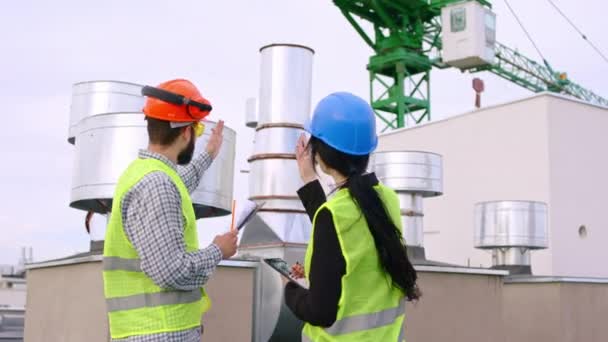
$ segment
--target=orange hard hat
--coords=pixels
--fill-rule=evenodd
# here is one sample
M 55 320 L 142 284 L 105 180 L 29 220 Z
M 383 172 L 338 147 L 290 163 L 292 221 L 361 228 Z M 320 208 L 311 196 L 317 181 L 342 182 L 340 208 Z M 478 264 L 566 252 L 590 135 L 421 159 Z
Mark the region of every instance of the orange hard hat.
M 209 101 L 202 96 L 194 84 L 187 80 L 183 79 L 176 79 L 162 83 L 156 87 L 144 86 L 142 89 L 142 95 L 147 96 L 147 99 L 143 111 L 147 117 L 151 117 L 156 119 L 173 122 L 194 122 L 202 120 L 209 114 L 212 109 Z

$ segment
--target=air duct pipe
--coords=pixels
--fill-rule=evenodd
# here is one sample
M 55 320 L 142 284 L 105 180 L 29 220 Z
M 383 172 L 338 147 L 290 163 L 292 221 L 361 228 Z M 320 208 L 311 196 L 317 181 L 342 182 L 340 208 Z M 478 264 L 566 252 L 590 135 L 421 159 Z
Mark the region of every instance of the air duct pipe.
M 302 186 L 295 157 L 295 147 L 299 136 L 304 132 L 303 126 L 310 116 L 313 50 L 307 47 L 299 45 L 274 44 L 260 48 L 261 59 L 260 88 L 257 110 L 251 108 L 252 101 L 249 101 L 247 126 L 251 126 L 256 119 L 253 155 L 248 159 L 250 165 L 249 184 L 250 200 L 260 203 L 265 202 L 264 207 L 254 220 L 247 225 L 242 237 L 239 249 L 242 255 L 250 255 L 262 257 L 280 257 L 290 262 L 301 261 L 310 236 L 311 223 L 297 195 L 297 190 Z
M 144 149 L 149 145 L 145 117 L 142 111 L 145 99 L 141 94 L 142 85 L 117 81 L 91 81 L 74 84 L 73 90 L 68 137 L 68 142 L 75 145 L 75 151 L 70 206 L 77 209 L 107 215 L 111 210 L 115 187 L 121 174 L 137 156 L 140 149 Z M 233 186 L 236 132 L 225 126 L 222 149 L 211 166 L 206 172 L 198 187 L 191 195 L 196 217 L 200 218 L 222 216 L 230 213 L 233 194 Z M 204 121 L 206 128 L 203 136 L 196 141 L 195 155 L 204 149 L 216 122 Z M 101 243 L 105 234 L 105 223 L 91 237 L 91 248 L 97 251 L 102 247 Z
M 414 151 L 385 151 L 372 154 L 370 162 L 370 170 L 374 172 L 382 183 L 396 191 L 400 200 L 402 225 L 404 230 L 404 237 L 410 258 L 420 260 L 426 259 L 424 250 L 423 227 L 423 199 L 442 195 L 443 191 L 442 166 L 442 157 L 434 153 Z
M 547 207 L 545 203 L 529 201 L 492 201 L 475 204 L 475 229 L 474 242 L 477 249 L 492 250 L 493 268 L 509 270 L 513 274 L 532 274 L 530 254 L 532 250 L 545 249 L 548 245 L 548 227 L 547 222 L 548 218 Z

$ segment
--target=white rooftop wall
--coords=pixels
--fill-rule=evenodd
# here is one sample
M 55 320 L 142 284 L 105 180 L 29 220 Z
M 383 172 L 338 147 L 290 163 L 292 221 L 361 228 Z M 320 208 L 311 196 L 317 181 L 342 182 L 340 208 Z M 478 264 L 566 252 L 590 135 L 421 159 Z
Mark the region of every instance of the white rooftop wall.
M 538 275 L 587 276 L 608 276 L 608 268 L 601 265 L 601 260 L 608 260 L 608 222 L 607 207 L 608 179 L 608 110 L 550 94 L 541 94 L 523 100 L 487 108 L 447 119 L 407 129 L 394 131 L 381 136 L 379 150 L 421 150 L 442 154 L 444 164 L 444 196 L 425 200 L 425 246 L 428 259 L 472 266 L 491 266 L 491 253 L 473 249 L 473 225 L 474 203 L 495 200 L 529 200 L 546 202 L 549 206 L 549 249 L 532 253 L 532 271 Z M 578 232 L 580 225 L 586 225 L 587 238 L 581 238 Z

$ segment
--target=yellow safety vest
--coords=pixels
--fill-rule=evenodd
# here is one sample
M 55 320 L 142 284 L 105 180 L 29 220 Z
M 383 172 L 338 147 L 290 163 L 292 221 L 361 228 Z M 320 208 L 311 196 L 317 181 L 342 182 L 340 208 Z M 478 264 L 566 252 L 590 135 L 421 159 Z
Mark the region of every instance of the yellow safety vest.
M 384 271 L 372 236 L 361 211 L 351 197 L 347 189 L 342 189 L 336 193 L 334 197 L 319 208 L 313 221 L 313 235 L 316 218 L 321 208 L 326 208 L 331 212 L 342 254 L 346 263 L 346 272 L 341 281 L 342 288 L 336 322 L 330 327 L 326 328 L 314 326 L 306 323 L 303 330 L 302 341 L 328 342 L 349 341 L 389 342 L 404 341 L 405 296 L 398 288 L 394 287 L 389 274 Z M 394 191 L 382 185 L 378 185 L 374 187 L 388 211 L 390 217 L 401 231 L 399 200 Z M 305 257 L 305 271 L 308 279 L 314 247 L 313 239 L 310 240 Z
M 210 308 L 210 301 L 203 288 L 190 291 L 182 291 L 158 287 L 141 269 L 139 255 L 124 232 L 121 210 L 123 198 L 144 176 L 152 172 L 160 171 L 168 175 L 175 184 L 180 194 L 183 215 L 185 219 L 184 236 L 187 252 L 198 250 L 198 239 L 196 227 L 196 220 L 189 192 L 177 172 L 163 162 L 155 159 L 137 159 L 125 171 L 117 184 L 112 207 L 112 213 L 105 237 L 103 267 L 104 290 L 109 320 L 111 338 L 117 339 L 131 336 L 180 331 L 200 326 L 202 314 Z

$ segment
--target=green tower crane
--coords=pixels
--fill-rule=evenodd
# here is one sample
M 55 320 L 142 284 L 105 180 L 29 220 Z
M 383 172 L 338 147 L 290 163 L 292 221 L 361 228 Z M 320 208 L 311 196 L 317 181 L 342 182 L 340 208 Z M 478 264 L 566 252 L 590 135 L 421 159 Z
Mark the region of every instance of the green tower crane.
M 463 8 L 458 7 L 472 3 L 490 13 L 491 4 L 487 0 L 332 0 L 362 38 L 374 51 L 367 66 L 370 76 L 370 102 L 379 119 L 386 124 L 386 129 L 405 127 L 410 123 L 417 124 L 431 119 L 430 84 L 430 72 L 432 68 L 440 68 L 457 67 L 462 70 L 472 72 L 488 71 L 517 84 L 534 92 L 548 91 L 567 94 L 592 103 L 608 106 L 608 100 L 569 80 L 566 74 L 554 71 L 546 60 L 540 64 L 495 41 L 493 16 L 488 15 L 485 23 L 485 44 L 490 47 L 492 58 L 467 64 L 450 63 L 443 60 L 442 10 L 451 9 L 450 16 L 443 18 L 443 25 L 447 22 L 450 27 L 449 32 L 465 31 L 467 18 Z

